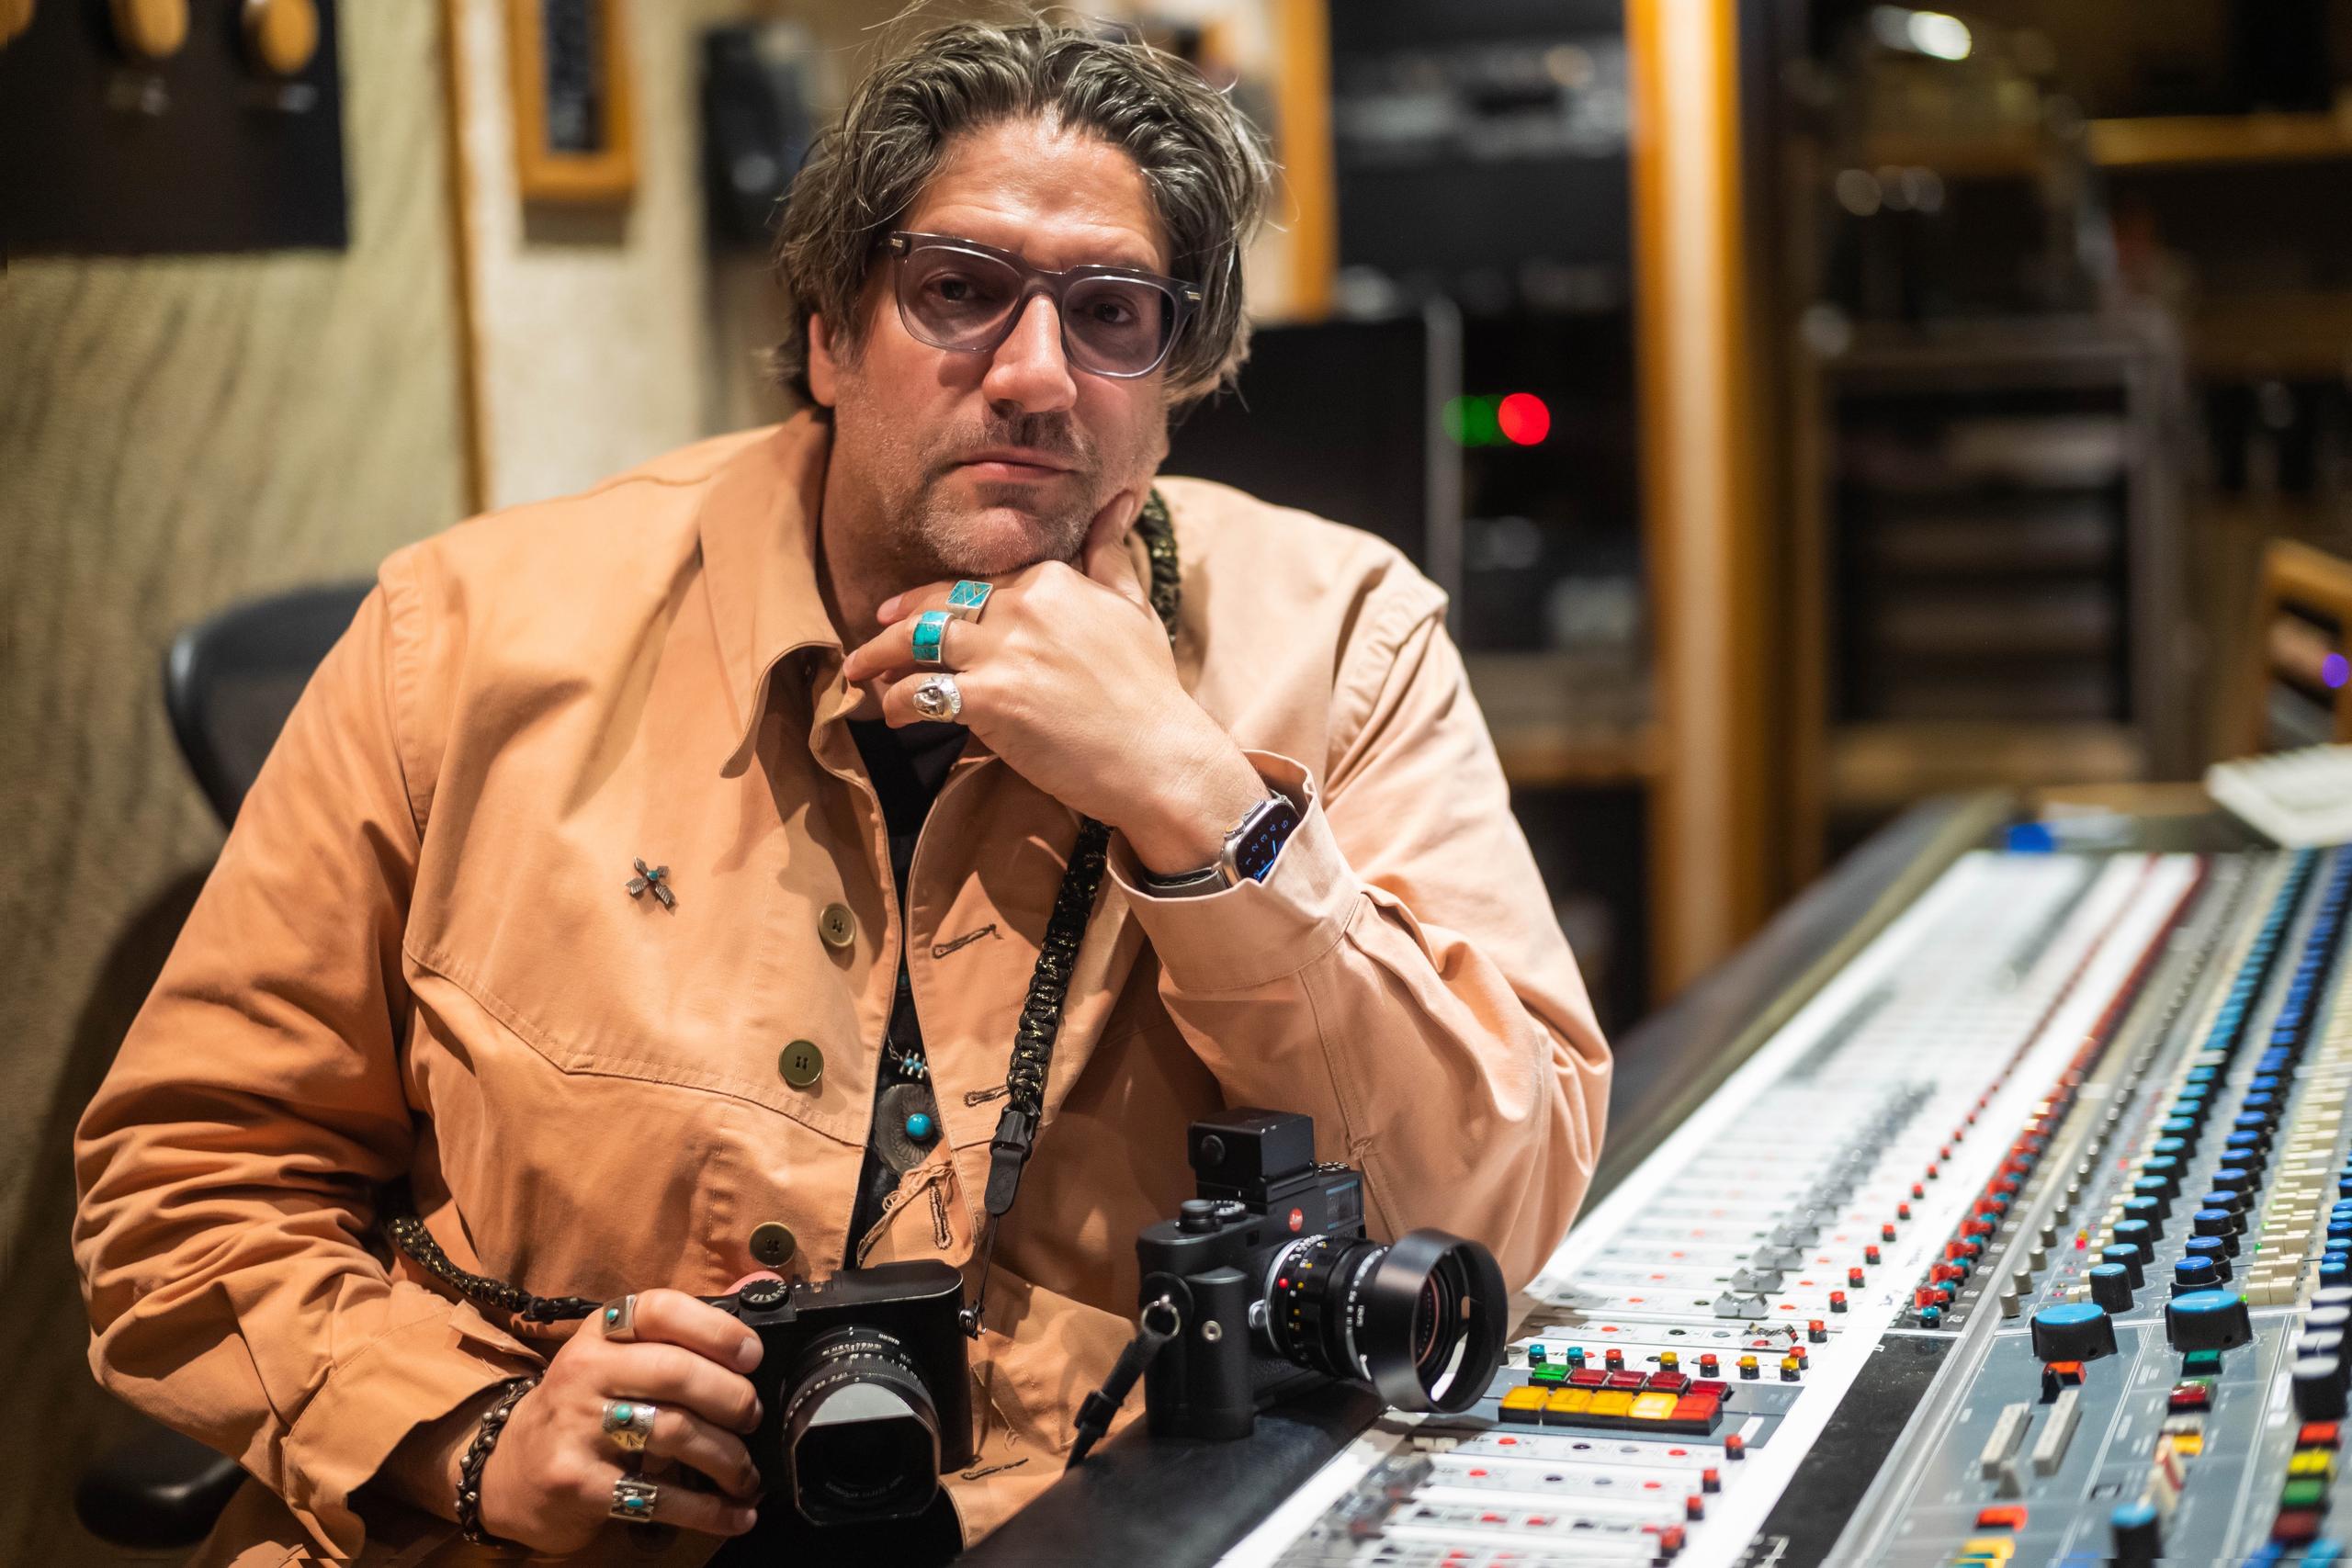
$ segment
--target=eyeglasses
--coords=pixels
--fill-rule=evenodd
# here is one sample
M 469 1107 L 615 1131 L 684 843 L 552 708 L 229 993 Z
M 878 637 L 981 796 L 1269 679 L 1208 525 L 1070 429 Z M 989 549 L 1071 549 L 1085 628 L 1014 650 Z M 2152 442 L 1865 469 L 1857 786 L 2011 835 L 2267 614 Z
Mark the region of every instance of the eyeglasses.
M 1008 340 L 1031 298 L 1042 293 L 1054 299 L 1060 322 L 1064 353 L 1074 366 L 1091 374 L 1126 379 L 1148 375 L 1165 361 L 1183 323 L 1203 297 L 1196 287 L 1130 267 L 1085 265 L 1057 272 L 1032 267 L 1020 255 L 954 236 L 894 231 L 882 242 L 897 259 L 896 294 L 900 318 L 910 335 L 931 346 L 956 352 L 989 353 Z

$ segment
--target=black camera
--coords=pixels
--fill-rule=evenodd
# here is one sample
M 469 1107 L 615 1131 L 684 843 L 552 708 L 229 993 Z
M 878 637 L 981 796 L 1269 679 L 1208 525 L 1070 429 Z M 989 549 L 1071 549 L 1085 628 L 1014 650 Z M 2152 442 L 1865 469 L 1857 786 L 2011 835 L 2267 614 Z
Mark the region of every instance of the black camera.
M 1504 1357 L 1508 1302 L 1498 1266 L 1487 1247 L 1430 1228 L 1411 1231 L 1388 1247 L 1366 1236 L 1362 1173 L 1315 1159 L 1312 1119 L 1302 1114 L 1237 1109 L 1191 1124 L 1187 1146 L 1201 1196 L 1182 1203 L 1179 1219 L 1148 1226 L 1138 1238 L 1143 1319 L 1174 1329 L 1145 1372 L 1148 1426 L 1153 1434 L 1226 1439 L 1248 1435 L 1259 1407 L 1306 1382 L 1332 1379 L 1367 1384 L 1392 1406 L 1409 1411 L 1460 1412 L 1486 1393 Z
M 916 1517 L 934 1501 L 942 1470 L 964 1467 L 974 1458 L 966 1337 L 959 1323 L 963 1280 L 958 1271 L 941 1261 L 911 1261 L 843 1271 L 820 1283 L 761 1280 L 713 1303 L 759 1334 L 764 1354 L 751 1378 L 765 1407 L 762 1424 L 748 1444 L 765 1486 L 787 1496 L 813 1525 L 833 1525 Z

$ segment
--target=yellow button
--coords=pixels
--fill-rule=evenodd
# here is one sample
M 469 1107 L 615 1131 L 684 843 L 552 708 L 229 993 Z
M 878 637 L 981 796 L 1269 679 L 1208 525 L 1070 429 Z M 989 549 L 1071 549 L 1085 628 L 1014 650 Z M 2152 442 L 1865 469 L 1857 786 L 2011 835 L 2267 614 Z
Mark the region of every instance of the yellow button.
M 2293 1477 L 2330 1477 L 2334 1468 L 2332 1456 L 2322 1450 L 2303 1450 L 2291 1455 L 2287 1473 Z
M 1582 1388 L 1565 1388 L 1552 1392 L 1544 1407 L 1546 1420 L 1563 1420 L 1586 1415 L 1590 1409 L 1594 1391 Z
M 781 1051 L 779 1057 L 779 1073 L 789 1086 L 807 1089 L 819 1082 L 824 1070 L 824 1058 L 820 1049 L 808 1040 L 795 1040 Z
M 1589 1413 L 1595 1418 L 1623 1417 L 1630 1414 L 1634 1397 L 1631 1392 L 1604 1390 L 1594 1393 Z
M 1963 1543 L 1961 1555 L 1988 1559 L 2004 1563 L 2015 1555 L 2015 1542 L 2007 1537 L 1980 1537 L 1971 1539 Z
M 851 910 L 843 903 L 834 902 L 825 906 L 820 914 L 818 927 L 820 937 L 828 945 L 837 949 L 844 949 L 851 945 L 855 937 L 855 922 Z
M 1636 1420 L 1666 1420 L 1673 1416 L 1677 1403 L 1677 1396 L 1664 1392 L 1648 1392 L 1638 1394 L 1634 1401 L 1630 1416 Z
M 2183 1458 L 2193 1458 L 2201 1455 L 2202 1442 L 2201 1434 L 2194 1432 L 2184 1432 L 2172 1435 L 2170 1440 L 2176 1452 Z
M 1533 1421 L 1538 1419 L 1547 1397 L 1547 1391 L 1534 1386 L 1522 1386 L 1507 1391 L 1498 1404 L 1504 1420 Z
M 797 1238 L 789 1226 L 772 1221 L 758 1225 L 751 1235 L 750 1250 L 754 1259 L 769 1269 L 779 1268 L 790 1261 L 797 1250 Z

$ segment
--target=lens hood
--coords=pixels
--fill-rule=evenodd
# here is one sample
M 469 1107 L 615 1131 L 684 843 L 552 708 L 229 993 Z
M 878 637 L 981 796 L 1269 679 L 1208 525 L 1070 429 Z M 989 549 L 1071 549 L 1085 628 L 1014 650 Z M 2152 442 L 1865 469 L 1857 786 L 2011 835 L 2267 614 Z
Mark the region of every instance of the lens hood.
M 1486 1393 L 1504 1356 L 1509 1303 L 1499 1267 L 1487 1247 L 1430 1227 L 1400 1235 L 1366 1279 L 1356 1348 L 1378 1394 L 1390 1405 L 1404 1411 L 1457 1413 L 1468 1408 Z M 1442 1398 L 1433 1392 L 1459 1344 L 1463 1349 L 1453 1377 Z M 1425 1301 L 1432 1305 L 1436 1321 L 1424 1324 Z

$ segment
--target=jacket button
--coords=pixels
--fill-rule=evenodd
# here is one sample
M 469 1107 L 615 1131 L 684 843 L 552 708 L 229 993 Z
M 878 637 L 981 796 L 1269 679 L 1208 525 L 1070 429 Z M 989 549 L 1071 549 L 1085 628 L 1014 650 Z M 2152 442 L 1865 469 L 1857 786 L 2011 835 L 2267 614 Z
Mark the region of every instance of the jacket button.
M 851 945 L 855 936 L 855 923 L 852 911 L 843 904 L 835 901 L 825 906 L 820 914 L 818 927 L 821 938 L 827 945 L 836 949 L 843 949 Z
M 758 1225 L 751 1235 L 750 1252 L 756 1261 L 768 1268 L 779 1268 L 790 1261 L 797 1250 L 797 1239 L 791 1229 L 783 1224 L 772 1221 Z
M 823 1075 L 824 1062 L 821 1050 L 808 1040 L 795 1040 L 781 1051 L 779 1058 L 779 1072 L 786 1083 L 798 1089 L 808 1089 L 815 1085 Z

